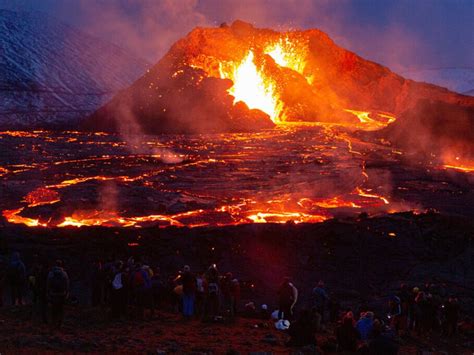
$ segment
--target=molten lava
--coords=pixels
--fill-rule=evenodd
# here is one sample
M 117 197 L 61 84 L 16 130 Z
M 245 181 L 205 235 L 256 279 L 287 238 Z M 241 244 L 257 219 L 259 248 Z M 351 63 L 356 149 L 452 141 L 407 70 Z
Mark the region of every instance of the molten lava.
M 306 62 L 306 58 L 307 46 L 299 43 L 294 43 L 287 37 L 274 44 L 270 44 L 265 48 L 264 53 L 270 56 L 279 66 L 287 68 L 292 70 L 302 75 L 305 75 Z
M 274 84 L 270 78 L 265 77 L 261 70 L 257 67 L 254 61 L 255 57 L 253 51 L 249 51 L 243 61 L 229 70 L 224 70 L 222 65 L 220 68 L 220 73 L 222 78 L 233 80 L 233 85 L 228 92 L 234 97 L 234 103 L 241 101 L 245 103 L 251 109 L 259 109 L 269 115 L 273 122 L 277 122 L 280 120 L 281 104 L 277 93 L 274 88 Z
M 474 172 L 474 166 L 460 165 L 454 165 L 446 164 L 445 163 L 444 168 L 448 169 L 452 169 L 464 172 L 469 172 L 467 173 Z

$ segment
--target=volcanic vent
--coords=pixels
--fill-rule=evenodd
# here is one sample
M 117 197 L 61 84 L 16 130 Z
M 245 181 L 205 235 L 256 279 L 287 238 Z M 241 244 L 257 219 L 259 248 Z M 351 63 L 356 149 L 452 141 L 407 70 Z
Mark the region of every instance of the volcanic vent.
M 142 131 L 150 133 L 176 132 L 185 133 L 208 132 L 249 131 L 271 127 L 276 123 L 300 121 L 341 123 L 355 125 L 371 129 L 384 127 L 395 120 L 394 116 L 413 108 L 421 98 L 464 107 L 474 107 L 473 97 L 462 96 L 439 87 L 407 80 L 378 64 L 366 60 L 338 46 L 324 33 L 318 30 L 279 32 L 266 29 L 258 29 L 241 21 L 236 21 L 230 26 L 222 25 L 218 28 L 197 28 L 173 45 L 169 52 L 152 68 L 129 88 L 119 94 L 87 120 L 85 127 L 109 131 L 115 131 L 130 127 L 130 121 Z

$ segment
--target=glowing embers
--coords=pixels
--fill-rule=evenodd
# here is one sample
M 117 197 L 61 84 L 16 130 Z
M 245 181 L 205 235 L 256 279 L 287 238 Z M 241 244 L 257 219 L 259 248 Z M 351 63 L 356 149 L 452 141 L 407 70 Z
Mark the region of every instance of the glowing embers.
M 60 201 L 59 193 L 53 190 L 45 188 L 39 188 L 32 191 L 25 196 L 24 201 L 28 203 L 28 207 L 33 207 L 50 204 L 53 204 Z
M 245 58 L 239 64 L 229 68 L 224 68 L 223 64 L 220 67 L 220 77 L 232 80 L 233 86 L 229 89 L 229 93 L 234 97 L 234 103 L 241 101 L 245 103 L 250 109 L 258 109 L 268 114 L 274 123 L 280 120 L 280 114 L 282 107 L 275 89 L 275 84 L 271 78 L 266 77 L 262 70 L 257 67 L 254 61 L 255 57 L 253 51 L 249 51 Z
M 275 43 L 267 45 L 264 51 L 264 53 L 268 55 L 274 59 L 275 63 L 282 67 L 288 68 L 297 72 L 302 75 L 304 75 L 306 65 L 306 61 L 307 45 L 291 41 L 288 37 L 281 39 Z
M 1 167 L 0 168 L 0 177 L 6 175 L 9 171 L 8 169 Z

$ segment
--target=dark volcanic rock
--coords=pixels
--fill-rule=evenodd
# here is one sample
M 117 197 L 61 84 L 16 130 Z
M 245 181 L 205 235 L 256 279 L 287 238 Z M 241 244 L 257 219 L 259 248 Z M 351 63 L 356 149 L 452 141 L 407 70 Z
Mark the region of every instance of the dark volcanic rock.
M 117 95 L 111 102 L 100 109 L 84 123 L 84 127 L 104 131 L 115 131 L 135 133 L 162 133 L 167 132 L 190 133 L 241 131 L 274 127 L 268 115 L 258 110 L 250 110 L 245 104 L 233 105 L 233 98 L 225 91 L 232 86 L 232 81 L 207 77 L 203 71 L 187 67 L 175 71 L 163 65 L 163 61 L 150 70 L 127 90 Z
M 399 120 L 377 134 L 387 137 L 393 142 L 407 151 L 426 154 L 432 153 L 449 158 L 453 156 L 461 156 L 464 158 L 474 158 L 474 106 L 467 107 L 451 103 L 447 103 L 442 101 L 420 100 L 415 107 L 409 109 L 402 114 Z

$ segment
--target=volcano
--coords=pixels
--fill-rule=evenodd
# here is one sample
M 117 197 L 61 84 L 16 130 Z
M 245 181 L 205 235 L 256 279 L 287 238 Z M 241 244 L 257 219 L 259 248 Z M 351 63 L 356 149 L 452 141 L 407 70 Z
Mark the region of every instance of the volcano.
M 96 226 L 144 227 L 149 225 L 189 227 L 254 223 L 318 223 L 335 218 L 356 217 L 360 214 L 377 215 L 411 211 L 418 213 L 431 209 L 444 213 L 473 216 L 472 174 L 474 170 L 474 99 L 436 86 L 407 80 L 386 68 L 339 47 L 320 30 L 280 32 L 257 28 L 237 20 L 231 26 L 223 25 L 217 28 L 197 28 L 173 45 L 169 52 L 137 81 L 84 121 L 82 131 L 46 132 L 0 132 L 0 176 L 5 184 L 0 186 L 2 215 L 8 222 L 41 227 Z
M 156 134 L 168 132 L 188 133 L 252 131 L 288 122 L 327 122 L 353 126 L 364 129 L 377 129 L 385 127 L 400 118 L 396 129 L 386 133 L 396 141 L 405 135 L 410 143 L 419 135 L 435 138 L 431 133 L 435 127 L 444 127 L 444 122 L 432 114 L 442 107 L 447 129 L 437 129 L 443 141 L 471 142 L 471 135 L 458 132 L 474 132 L 473 114 L 474 98 L 455 93 L 443 88 L 406 79 L 383 66 L 365 59 L 336 45 L 324 32 L 317 30 L 278 32 L 267 29 L 259 29 L 241 21 L 236 21 L 230 26 L 223 24 L 217 28 L 197 28 L 173 45 L 167 54 L 130 87 L 120 93 L 86 120 L 84 127 L 97 130 L 116 131 L 133 127 L 141 132 Z M 424 118 L 414 137 L 411 122 L 414 116 Z

